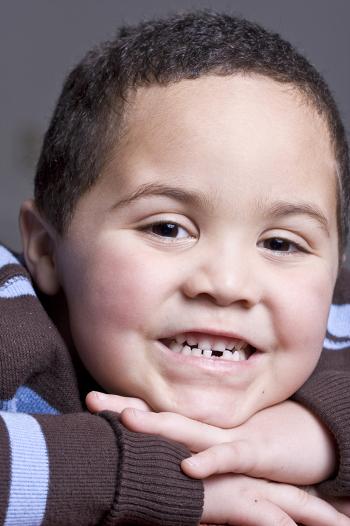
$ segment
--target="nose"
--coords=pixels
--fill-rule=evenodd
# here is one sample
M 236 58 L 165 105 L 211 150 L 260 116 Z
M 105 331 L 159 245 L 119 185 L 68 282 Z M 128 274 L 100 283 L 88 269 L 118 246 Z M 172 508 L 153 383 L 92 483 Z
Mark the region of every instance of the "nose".
M 259 269 L 256 265 L 253 253 L 251 259 L 247 253 L 232 246 L 225 246 L 221 245 L 218 249 L 213 248 L 205 253 L 204 249 L 194 257 L 190 273 L 185 276 L 183 284 L 183 292 L 185 296 L 192 299 L 197 298 L 205 298 L 221 306 L 228 306 L 234 303 L 238 303 L 245 308 L 250 308 L 260 302 L 262 291 L 262 284 L 259 273 Z

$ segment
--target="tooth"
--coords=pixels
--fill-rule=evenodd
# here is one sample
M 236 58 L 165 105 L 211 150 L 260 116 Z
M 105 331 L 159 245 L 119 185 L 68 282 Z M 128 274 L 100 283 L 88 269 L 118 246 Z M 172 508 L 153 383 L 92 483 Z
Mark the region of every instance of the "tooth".
M 210 350 L 212 349 L 211 344 L 208 339 L 200 339 L 198 343 L 198 347 L 203 350 Z
M 221 340 L 217 340 L 219 341 L 214 342 L 213 346 L 211 347 L 212 349 L 217 351 L 224 352 L 226 348 L 225 342 Z
M 182 344 L 186 341 L 185 335 L 184 334 L 180 334 L 175 337 L 177 343 Z
M 231 341 L 227 341 L 225 347 L 226 349 L 233 350 L 234 346 L 234 343 Z
M 223 356 L 221 356 L 225 359 L 227 359 L 231 360 L 233 355 L 232 356 L 232 352 L 228 350 L 224 350 L 223 352 Z
M 210 358 L 212 355 L 212 351 L 207 349 L 208 350 L 204 350 L 203 352 L 203 356 L 207 358 Z
M 196 345 L 197 341 L 193 336 L 190 336 L 186 338 L 186 340 L 188 344 L 188 345 L 192 346 Z
M 181 352 L 182 348 L 182 345 L 174 341 L 172 343 L 171 341 L 169 348 L 170 346 L 171 351 L 178 353 Z
M 247 360 L 247 356 L 244 350 L 243 350 L 236 351 L 239 353 L 239 357 L 240 361 Z
M 239 361 L 240 359 L 239 353 L 238 351 L 234 351 L 232 355 L 232 360 L 235 361 Z
M 201 356 L 202 354 L 201 349 L 200 349 L 196 347 L 192 349 L 191 354 L 193 356 Z
M 191 349 L 190 347 L 186 345 L 187 346 L 184 346 L 181 352 L 181 354 L 187 355 L 191 355 Z

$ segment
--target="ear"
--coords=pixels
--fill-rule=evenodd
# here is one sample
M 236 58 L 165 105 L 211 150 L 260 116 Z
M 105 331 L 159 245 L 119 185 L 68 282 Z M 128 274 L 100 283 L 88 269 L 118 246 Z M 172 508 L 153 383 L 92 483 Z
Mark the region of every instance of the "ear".
M 55 235 L 54 231 L 43 218 L 37 208 L 33 200 L 27 200 L 21 205 L 19 221 L 25 259 L 28 270 L 35 282 L 41 291 L 49 295 L 53 295 L 57 293 L 60 288 L 55 261 Z

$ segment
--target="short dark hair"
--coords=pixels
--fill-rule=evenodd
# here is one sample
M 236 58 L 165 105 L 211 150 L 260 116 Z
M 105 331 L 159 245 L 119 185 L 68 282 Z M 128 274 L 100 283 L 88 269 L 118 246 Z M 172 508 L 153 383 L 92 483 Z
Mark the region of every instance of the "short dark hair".
M 117 137 L 127 97 L 140 87 L 154 84 L 166 85 L 185 79 L 195 79 L 204 75 L 228 76 L 237 73 L 252 73 L 264 75 L 279 82 L 293 85 L 310 101 L 327 123 L 338 169 L 338 224 L 340 251 L 344 249 L 347 235 L 350 197 L 348 148 L 346 134 L 335 102 L 326 83 L 314 67 L 287 42 L 278 35 L 244 19 L 209 11 L 196 11 L 145 22 L 120 29 L 115 40 L 103 43 L 89 52 L 85 57 L 71 72 L 65 82 L 50 124 L 45 136 L 35 179 L 35 201 L 40 211 L 53 226 L 59 234 L 64 234 L 68 227 L 78 199 L 96 183 Z

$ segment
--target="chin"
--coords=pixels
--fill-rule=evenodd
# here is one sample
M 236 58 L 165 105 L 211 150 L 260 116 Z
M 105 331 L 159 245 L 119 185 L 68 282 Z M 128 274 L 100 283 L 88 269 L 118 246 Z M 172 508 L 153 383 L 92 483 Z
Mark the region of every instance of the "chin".
M 205 393 L 196 391 L 195 393 L 182 391 L 180 395 L 178 390 L 167 392 L 167 396 L 162 396 L 142 397 L 155 412 L 172 412 L 209 425 L 226 429 L 235 427 L 242 424 L 262 407 L 259 407 L 246 397 L 243 401 L 241 396 L 236 396 L 234 401 L 231 393 L 227 394 L 219 393 L 217 390 Z
M 231 406 L 230 408 L 226 407 L 223 404 L 219 404 L 218 407 L 207 407 L 189 407 L 189 404 L 185 407 L 178 407 L 176 411 L 173 409 L 171 410 L 189 418 L 217 427 L 226 429 L 235 427 L 242 424 L 247 420 L 248 420 L 252 413 L 246 410 L 244 411 L 237 411 Z
M 213 426 L 225 429 L 233 428 L 242 424 L 248 419 L 250 415 L 246 416 L 242 415 L 228 415 L 216 413 L 217 414 L 212 414 L 200 416 L 192 417 L 196 420 L 200 421 Z

